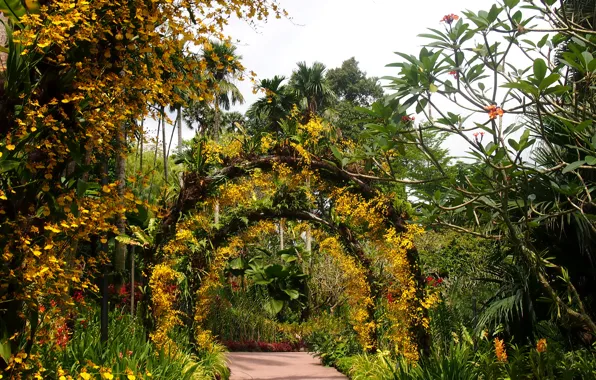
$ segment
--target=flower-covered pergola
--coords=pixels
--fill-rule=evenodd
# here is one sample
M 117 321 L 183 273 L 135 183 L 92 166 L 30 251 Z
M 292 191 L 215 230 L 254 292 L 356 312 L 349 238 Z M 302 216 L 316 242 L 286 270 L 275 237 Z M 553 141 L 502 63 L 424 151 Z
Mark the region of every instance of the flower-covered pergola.
M 195 312 L 195 338 L 198 344 L 210 342 L 211 334 L 200 325 L 206 316 L 212 290 L 217 287 L 226 262 L 238 255 L 242 247 L 262 233 L 275 233 L 271 221 L 280 219 L 306 222 L 315 230 L 319 240 L 319 252 L 338 258 L 344 272 L 349 274 L 348 297 L 351 308 L 350 319 L 363 347 L 373 349 L 377 346 L 374 316 L 376 298 L 385 296 L 389 301 L 387 317 L 391 322 L 391 338 L 395 351 L 411 359 L 417 360 L 419 349 L 427 347 L 428 342 L 426 309 L 436 302 L 435 296 L 424 294 L 424 281 L 418 268 L 416 251 L 412 242 L 414 235 L 422 232 L 418 226 L 405 223 L 406 213 L 401 210 L 394 194 L 380 189 L 377 185 L 379 178 L 357 170 L 349 170 L 333 162 L 333 157 L 316 151 L 316 146 L 282 140 L 272 146 L 269 134 L 260 138 L 261 151 L 238 151 L 237 140 L 221 144 L 215 144 L 206 140 L 198 141 L 190 155 L 202 154 L 203 166 L 198 170 L 186 172 L 180 194 L 164 219 L 153 250 L 160 255 L 158 261 L 162 262 L 188 251 L 189 243 L 198 236 L 208 239 L 213 254 L 211 263 L 198 288 Z M 373 269 L 373 262 L 361 243 L 365 241 L 382 258 L 393 281 L 382 287 Z M 320 133 L 326 126 L 319 128 L 304 128 L 303 132 L 310 142 L 321 140 Z M 215 205 L 221 214 L 221 221 L 217 226 L 212 222 Z M 207 162 L 218 162 L 217 168 L 208 169 Z

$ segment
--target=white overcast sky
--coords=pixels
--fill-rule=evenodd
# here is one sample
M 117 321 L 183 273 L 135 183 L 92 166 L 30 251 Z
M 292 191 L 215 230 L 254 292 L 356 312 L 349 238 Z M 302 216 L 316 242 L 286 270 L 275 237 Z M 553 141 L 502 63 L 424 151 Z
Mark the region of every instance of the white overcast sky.
M 382 76 L 395 74 L 395 68 L 385 68 L 386 64 L 402 60 L 393 52 L 417 53 L 425 39 L 415 37 L 421 33 L 425 33 L 428 27 L 443 29 L 440 19 L 447 14 L 453 13 L 461 16 L 461 10 L 469 9 L 473 11 L 484 9 L 488 10 L 495 1 L 489 0 L 455 0 L 449 1 L 427 0 L 402 1 L 398 0 L 279 0 L 280 4 L 289 12 L 292 19 L 271 20 L 263 24 L 256 30 L 244 22 L 237 21 L 231 22 L 227 32 L 238 41 L 238 51 L 242 56 L 244 66 L 256 72 L 259 78 L 268 78 L 277 75 L 290 76 L 298 61 L 305 61 L 309 64 L 319 60 L 329 68 L 339 67 L 344 60 L 354 56 L 362 69 L 370 76 Z M 248 103 L 239 110 L 244 109 L 258 97 L 251 92 L 251 86 L 249 82 L 239 83 Z
M 269 78 L 276 74 L 289 77 L 299 61 L 313 62 L 320 61 L 330 68 L 338 67 L 345 60 L 353 56 L 368 75 L 379 77 L 396 74 L 396 68 L 386 68 L 387 64 L 402 60 L 394 52 L 416 54 L 427 39 L 416 37 L 430 28 L 444 29 L 440 21 L 444 15 L 452 13 L 462 16 L 461 10 L 488 10 L 495 1 L 491 0 L 454 0 L 450 1 L 432 0 L 403 1 L 395 0 L 279 0 L 280 5 L 289 12 L 291 19 L 273 19 L 261 23 L 255 28 L 243 21 L 232 20 L 225 31 L 235 41 L 244 66 L 257 73 L 258 78 Z M 250 80 L 237 83 L 246 99 L 246 105 L 234 107 L 243 113 L 261 94 L 253 95 Z M 189 128 L 184 128 L 184 138 L 189 140 L 194 134 Z M 150 136 L 157 124 L 149 122 L 147 126 Z M 457 151 L 460 144 L 452 142 L 449 149 Z M 167 133 L 169 138 L 171 131 L 170 126 Z M 176 145 L 175 137 L 172 146 Z

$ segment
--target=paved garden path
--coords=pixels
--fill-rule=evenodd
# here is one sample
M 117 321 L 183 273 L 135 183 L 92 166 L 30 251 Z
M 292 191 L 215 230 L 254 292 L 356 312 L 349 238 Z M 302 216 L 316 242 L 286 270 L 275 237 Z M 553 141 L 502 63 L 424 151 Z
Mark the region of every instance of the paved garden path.
M 309 353 L 301 352 L 278 353 L 256 352 L 233 352 L 227 354 L 231 375 L 230 380 L 241 380 L 248 379 L 255 380 L 260 379 L 265 380 L 323 380 L 332 379 L 343 380 L 348 379 L 334 368 L 322 366 L 318 358 L 314 358 Z

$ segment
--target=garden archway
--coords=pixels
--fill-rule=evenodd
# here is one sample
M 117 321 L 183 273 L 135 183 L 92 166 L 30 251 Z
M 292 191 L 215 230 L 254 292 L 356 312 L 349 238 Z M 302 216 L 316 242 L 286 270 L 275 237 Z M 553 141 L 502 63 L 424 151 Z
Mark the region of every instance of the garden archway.
M 175 241 L 181 242 L 188 233 L 189 223 L 194 225 L 191 229 L 208 230 L 209 240 L 214 250 L 228 250 L 226 257 L 233 257 L 225 244 L 254 223 L 264 220 L 287 219 L 305 221 L 316 224 L 338 238 L 365 275 L 368 288 L 372 295 L 370 304 L 367 303 L 367 322 L 360 318 L 359 323 L 367 323 L 369 332 L 374 332 L 373 316 L 376 298 L 389 294 L 393 304 L 396 321 L 396 348 L 409 357 L 417 358 L 419 348 L 426 349 L 428 342 L 426 309 L 432 303 L 424 293 L 423 282 L 417 263 L 416 253 L 410 240 L 417 226 L 407 227 L 405 216 L 396 206 L 391 198 L 385 196 L 374 187 L 374 177 L 351 172 L 328 161 L 306 157 L 294 148 L 274 154 L 254 156 L 241 160 L 236 160 L 209 175 L 202 174 L 198 171 L 185 173 L 182 188 L 175 204 L 169 211 L 156 240 L 166 254 L 177 251 Z M 372 264 L 361 244 L 362 239 L 373 241 L 376 248 L 380 250 L 399 280 L 393 285 L 381 289 L 371 268 Z M 223 218 L 221 226 L 211 227 L 206 212 L 216 202 L 221 203 L 222 212 L 232 211 L 229 217 Z M 371 341 L 369 348 L 375 348 L 374 334 L 369 334 Z M 319 197 L 318 207 L 314 207 L 313 197 Z M 222 267 L 214 267 L 218 277 Z M 200 326 L 201 318 L 196 318 L 195 312 L 195 320 Z M 261 201 L 269 198 L 269 203 Z

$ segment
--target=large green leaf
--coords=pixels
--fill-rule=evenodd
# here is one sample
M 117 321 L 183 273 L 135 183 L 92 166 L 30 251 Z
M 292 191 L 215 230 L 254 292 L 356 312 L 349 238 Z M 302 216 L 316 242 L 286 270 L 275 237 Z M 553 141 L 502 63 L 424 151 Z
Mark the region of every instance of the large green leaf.
M 0 173 L 3 173 L 14 169 L 19 166 L 20 162 L 21 161 L 11 160 L 3 160 L 1 161 L 0 162 Z
M 578 160 L 580 161 L 576 161 L 568 165 L 563 169 L 562 173 L 566 173 L 574 170 L 578 168 L 586 162 L 583 160 Z
M 271 299 L 265 304 L 265 309 L 269 312 L 273 314 L 278 314 L 282 309 L 284 305 L 284 301 L 281 300 Z
M 239 257 L 230 261 L 230 268 L 236 270 L 241 270 L 245 268 L 244 261 L 241 257 Z
M 10 341 L 6 335 L 6 333 L 5 332 L 0 340 L 0 358 L 2 358 L 7 364 L 12 354 L 11 353 L 11 348 Z
M 290 298 L 294 300 L 299 298 L 300 294 L 297 290 L 293 289 L 283 289 L 283 290 Z
M 127 235 L 123 234 L 115 237 L 115 239 L 119 242 L 128 245 L 138 246 L 142 246 L 143 245 L 133 238 Z
M 544 78 L 545 78 L 547 70 L 547 66 L 544 60 L 540 58 L 539 58 L 534 61 L 533 65 L 533 69 L 534 75 L 537 81 L 537 83 L 541 83 Z
M 282 254 L 281 257 L 286 263 L 290 263 L 297 260 L 298 259 L 296 255 L 290 254 Z
M 276 265 L 270 265 L 266 267 L 264 271 L 268 278 L 282 278 L 287 277 L 287 271 L 284 271 L 284 267 L 278 264 L 274 264 Z

